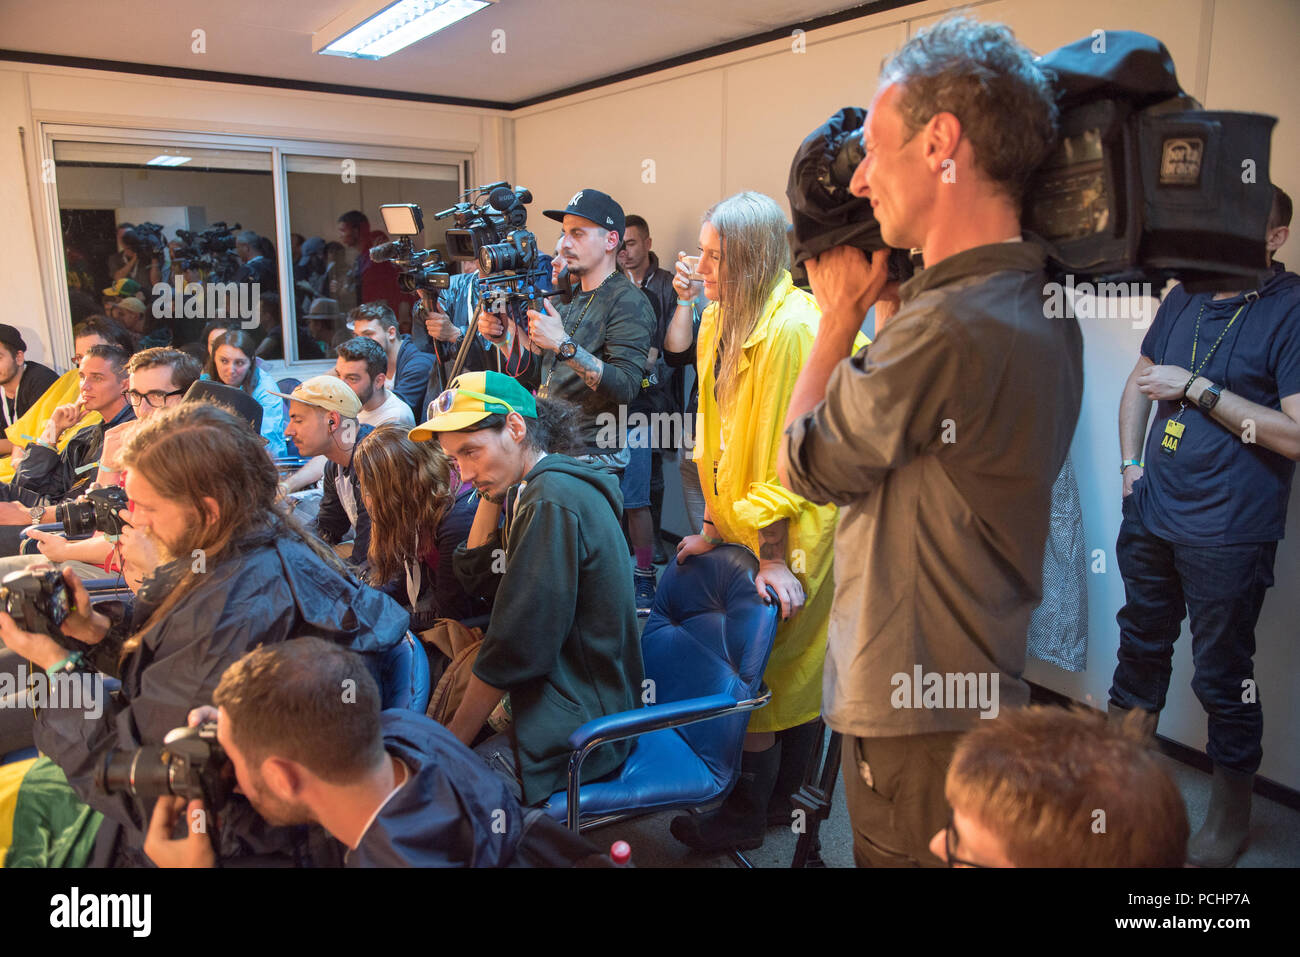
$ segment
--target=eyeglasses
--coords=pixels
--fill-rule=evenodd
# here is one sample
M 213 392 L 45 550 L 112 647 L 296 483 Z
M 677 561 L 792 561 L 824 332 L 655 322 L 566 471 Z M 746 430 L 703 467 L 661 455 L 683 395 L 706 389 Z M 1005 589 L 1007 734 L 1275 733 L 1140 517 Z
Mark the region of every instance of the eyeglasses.
M 945 854 L 947 866 L 951 868 L 959 866 L 974 868 L 982 868 L 986 865 L 978 864 L 955 856 L 954 849 L 958 842 L 954 820 L 954 812 L 950 809 L 945 829 Z
M 185 394 L 185 390 L 176 390 L 168 392 L 156 391 L 151 391 L 147 393 L 141 393 L 135 390 L 128 390 L 125 395 L 133 407 L 139 407 L 142 401 L 147 402 L 152 408 L 163 408 L 168 398 Z
M 447 414 L 452 410 L 456 395 L 461 394 L 481 401 L 486 404 L 503 406 L 510 412 L 518 414 L 516 410 L 505 400 L 473 391 L 459 388 L 453 388 L 445 391 L 432 402 L 429 407 L 432 414 Z

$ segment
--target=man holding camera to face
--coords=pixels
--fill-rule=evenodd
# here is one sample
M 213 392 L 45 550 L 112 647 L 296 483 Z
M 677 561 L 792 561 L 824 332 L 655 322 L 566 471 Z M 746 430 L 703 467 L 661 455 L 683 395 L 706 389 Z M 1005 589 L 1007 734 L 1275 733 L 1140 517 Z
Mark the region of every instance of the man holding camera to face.
M 223 669 L 253 647 L 283 642 L 306 631 L 364 654 L 382 655 L 405 637 L 409 616 L 388 597 L 359 583 L 329 550 L 319 543 L 277 505 L 277 473 L 259 438 L 244 421 L 217 406 L 187 402 L 154 415 L 129 437 L 123 455 L 132 513 L 124 512 L 123 550 L 129 562 L 134 538 L 145 537 L 164 560 L 145 581 L 129 611 L 116 621 L 94 607 L 74 573 L 63 572 L 73 607 L 61 627 L 41 631 L 0 612 L 0 640 L 51 676 L 101 672 L 122 679 L 121 692 L 105 701 L 102 717 L 92 720 L 74 707 L 44 707 L 36 714 L 35 745 L 61 768 L 80 798 L 126 830 L 127 844 L 117 846 L 118 861 L 129 861 L 143 839 L 145 823 L 136 800 L 127 793 L 106 793 L 95 785 L 97 773 L 111 754 L 161 744 L 166 733 L 183 725 L 192 706 L 209 700 Z M 222 854 L 295 853 L 303 835 L 267 829 L 245 802 L 235 800 L 221 815 Z M 101 830 L 99 851 L 117 835 Z
M 843 771 L 859 866 L 938 866 L 927 844 L 947 818 L 943 778 L 960 732 L 980 723 L 978 705 L 955 695 L 947 707 L 908 707 L 896 683 L 919 673 L 977 675 L 996 685 L 1002 707 L 1018 707 L 1029 700 L 1024 669 L 1029 618 L 1040 597 L 1051 490 L 1070 445 L 1082 397 L 1082 347 L 1076 320 L 1044 318 L 1045 253 L 1021 237 L 1019 206 L 1029 178 L 1054 145 L 1057 118 L 1052 89 L 1031 55 L 1003 26 L 955 17 L 917 34 L 885 65 L 864 133 L 866 156 L 851 182 L 854 194 L 869 197 L 885 244 L 897 248 L 921 247 L 927 269 L 900 287 L 901 307 L 870 347 L 848 358 L 858 327 L 886 280 L 887 249 L 868 262 L 862 251 L 840 246 L 808 262 L 809 279 L 823 310 L 816 342 L 789 405 L 780 472 L 783 484 L 814 502 L 838 504 L 836 588 L 824 678 L 823 715 L 843 736 Z
M 657 320 L 645 295 L 617 268 L 617 253 L 626 224 L 623 209 L 607 193 L 585 188 L 574 195 L 564 210 L 544 210 L 544 215 L 564 224 L 560 250 L 569 276 L 580 281 L 580 288 L 569 304 L 558 308 L 545 299 L 542 310 L 528 310 L 528 330 L 519 329 L 512 320 L 484 309 L 479 330 L 503 352 L 510 356 L 517 338 L 521 346 L 538 356 L 517 378 L 540 397 L 563 399 L 580 406 L 581 460 L 620 474 L 629 460 L 622 436 L 616 448 L 602 447 L 598 438 L 604 415 L 617 422 L 619 407 L 629 405 L 638 393 Z

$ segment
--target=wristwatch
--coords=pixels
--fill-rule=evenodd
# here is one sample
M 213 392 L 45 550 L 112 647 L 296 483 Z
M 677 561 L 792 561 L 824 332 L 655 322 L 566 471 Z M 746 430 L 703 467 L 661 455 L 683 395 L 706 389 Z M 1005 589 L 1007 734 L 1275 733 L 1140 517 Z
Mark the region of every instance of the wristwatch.
M 1198 405 L 1202 410 L 1209 411 L 1214 408 L 1219 400 L 1223 387 L 1218 384 L 1211 384 L 1203 390 L 1198 399 Z
M 31 518 L 32 524 L 39 524 L 43 518 L 45 507 L 40 505 L 36 505 L 28 507 L 29 517 Z
M 557 350 L 557 356 L 562 360 L 568 360 L 573 358 L 576 353 L 577 345 L 571 337 L 566 336 L 564 340 L 559 343 Z

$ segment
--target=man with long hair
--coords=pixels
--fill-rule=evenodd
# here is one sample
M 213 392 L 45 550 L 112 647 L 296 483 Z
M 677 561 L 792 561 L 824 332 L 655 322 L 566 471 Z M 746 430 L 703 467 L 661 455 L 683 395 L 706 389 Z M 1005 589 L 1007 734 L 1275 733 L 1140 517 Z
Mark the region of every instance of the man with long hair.
M 467 542 L 455 554 L 456 571 L 469 590 L 482 596 L 496 595 L 492 615 L 463 698 L 447 728 L 466 745 L 473 745 L 483 732 L 484 723 L 508 691 L 513 727 L 480 745 L 488 762 L 517 780 L 524 804 L 537 804 L 565 785 L 571 733 L 585 721 L 638 706 L 643 670 L 631 584 L 626 573 L 626 546 L 619 524 L 621 501 L 617 479 L 570 456 L 577 447 L 574 408 L 564 401 L 535 398 L 510 377 L 491 371 L 461 374 L 433 404 L 434 417 L 410 433 L 417 442 L 437 438 L 464 478 L 478 490 L 480 501 Z M 628 754 L 630 742 L 618 740 L 591 753 L 584 768 L 592 778 L 616 771 Z
M 143 584 L 129 619 L 112 620 L 93 606 L 75 573 L 63 572 L 75 600 L 61 631 L 89 648 L 74 653 L 47 635 L 21 631 L 10 616 L 0 613 L 0 639 L 50 675 L 102 672 L 121 679 L 121 692 L 104 702 L 102 715 L 92 720 L 81 708 L 46 706 L 36 716 L 35 744 L 62 769 L 82 800 L 126 830 L 125 854 L 140 847 L 147 822 L 139 817 L 137 802 L 127 794 L 105 794 L 94 785 L 95 773 L 113 751 L 129 753 L 145 744 L 158 745 L 169 731 L 185 724 L 190 709 L 208 702 L 224 668 L 255 647 L 278 643 L 307 632 L 364 654 L 381 655 L 405 637 L 409 617 L 388 597 L 359 583 L 329 550 L 314 539 L 277 504 L 277 474 L 259 439 L 244 422 L 217 406 L 187 402 L 154 415 L 130 437 L 123 452 L 127 494 L 135 506 L 121 540 L 127 563 L 142 536 L 149 539 L 164 561 Z M 222 853 L 290 852 L 302 838 L 293 832 L 268 831 L 242 799 L 236 797 L 219 818 Z

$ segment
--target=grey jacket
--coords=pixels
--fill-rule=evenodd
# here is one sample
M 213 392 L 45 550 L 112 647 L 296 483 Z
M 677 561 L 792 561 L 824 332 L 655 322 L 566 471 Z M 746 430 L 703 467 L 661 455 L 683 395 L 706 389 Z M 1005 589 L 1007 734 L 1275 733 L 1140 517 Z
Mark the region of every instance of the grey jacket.
M 835 367 L 823 404 L 796 423 L 785 437 L 792 490 L 818 503 L 841 505 L 836 541 L 835 593 L 824 678 L 823 711 L 833 729 L 862 738 L 964 730 L 992 710 L 1026 704 L 1029 690 L 1022 679 L 1030 614 L 1039 602 L 1052 487 L 1067 454 L 1079 412 L 1082 389 L 1082 341 L 1077 321 L 1044 317 L 1044 252 L 1031 243 L 1003 243 L 974 248 L 943 260 L 903 285 L 900 311 L 869 347 Z M 947 695 L 925 695 L 934 674 Z M 988 691 L 982 703 L 966 696 L 982 684 Z

